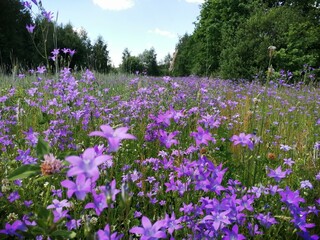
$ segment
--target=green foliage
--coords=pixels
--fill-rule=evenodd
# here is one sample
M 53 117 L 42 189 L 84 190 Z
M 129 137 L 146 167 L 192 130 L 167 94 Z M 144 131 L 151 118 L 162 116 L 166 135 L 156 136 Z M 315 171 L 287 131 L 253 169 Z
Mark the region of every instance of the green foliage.
M 56 238 L 59 239 L 72 239 L 76 237 L 76 233 L 72 231 L 60 230 L 58 230 L 54 232 L 51 235 L 51 236 Z
M 143 66 L 144 70 L 147 74 L 151 76 L 155 76 L 159 75 L 159 71 L 157 61 L 157 55 L 154 48 L 150 48 L 149 50 L 144 50 L 144 52 L 138 56 Z
M 191 47 L 193 44 L 192 37 L 190 36 L 187 33 L 179 39 L 179 42 L 177 46 L 177 50 L 176 55 L 173 60 L 173 65 L 172 67 L 173 75 L 179 75 L 186 76 L 191 74 L 192 60 L 191 53 L 192 55 Z
M 39 165 L 35 164 L 31 164 L 27 165 L 23 165 L 13 171 L 8 177 L 9 180 L 25 179 L 26 178 L 34 176 L 40 173 L 40 169 Z
M 1 0 L 0 3 L 0 66 L 4 72 L 11 72 L 14 66 L 23 65 L 27 66 L 31 64 L 33 60 L 32 51 L 32 45 L 31 40 L 28 33 L 26 29 L 26 25 L 32 22 L 29 12 L 25 11 L 19 0 Z
M 38 142 L 36 146 L 36 151 L 38 159 L 43 159 L 43 156 L 47 154 L 49 154 L 50 150 L 49 144 L 46 142 L 41 138 L 40 139 L 39 137 Z
M 120 68 L 121 72 L 125 73 L 134 74 L 138 72 L 141 73 L 147 74 L 151 76 L 158 76 L 160 73 L 160 71 L 157 60 L 157 55 L 154 48 L 144 50 L 143 53 L 142 53 L 137 56 L 132 56 L 128 48 L 125 48 L 122 54 L 122 62 L 120 66 Z
M 123 52 L 122 55 L 122 62 L 120 66 L 120 68 L 121 72 L 125 73 L 134 74 L 137 72 L 142 72 L 143 70 L 143 66 L 139 58 L 135 56 L 131 56 L 131 54 L 127 47 Z
M 58 26 L 56 22 L 49 21 L 40 14 L 45 10 L 40 1 L 38 2 L 39 13 L 32 18 L 31 12 L 25 9 L 19 0 L 4 0 L 0 2 L 0 65 L 3 72 L 8 73 L 15 71 L 16 74 L 18 71 L 23 72 L 27 69 L 34 68 L 40 65 L 44 65 L 49 68 L 52 72 L 57 71 L 62 67 L 80 68 L 91 68 L 103 73 L 108 73 L 111 69 L 108 46 L 100 36 L 92 47 L 92 45 L 87 33 L 83 28 L 77 31 L 73 28 L 72 24 L 62 25 Z M 76 54 L 71 58 L 62 53 L 57 62 L 53 62 L 50 58 L 52 50 L 57 48 L 62 49 L 67 48 L 76 50 Z M 31 24 L 35 25 L 34 33 L 29 34 L 26 27 Z
M 176 47 L 178 53 L 176 59 L 174 67 L 174 75 L 187 75 L 194 74 L 206 76 L 213 75 L 218 75 L 228 78 L 252 78 L 254 74 L 267 72 L 268 64 L 268 46 L 277 46 L 277 53 L 272 63 L 273 67 L 278 70 L 283 69 L 294 71 L 301 69 L 304 64 L 315 67 L 320 66 L 320 33 L 319 24 L 320 10 L 318 2 L 310 1 L 248 1 L 230 0 L 226 1 L 218 0 L 208 0 L 201 7 L 201 12 L 194 32 L 191 36 L 186 35 L 182 37 Z
M 93 69 L 101 73 L 107 73 L 110 71 L 111 67 L 109 55 L 109 51 L 107 49 L 107 45 L 104 41 L 102 37 L 103 36 L 99 36 L 92 48 L 92 61 Z

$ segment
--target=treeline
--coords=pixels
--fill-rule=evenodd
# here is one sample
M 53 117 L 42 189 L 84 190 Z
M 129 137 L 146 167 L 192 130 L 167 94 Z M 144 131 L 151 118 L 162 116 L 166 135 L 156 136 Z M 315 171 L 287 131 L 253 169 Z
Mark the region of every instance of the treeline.
M 184 75 L 221 76 L 227 78 L 251 78 L 257 74 L 264 75 L 270 63 L 275 70 L 285 69 L 293 72 L 316 68 L 320 67 L 320 2 L 313 0 L 291 0 L 283 1 L 261 0 L 207 0 L 201 7 L 201 13 L 196 23 L 194 32 L 190 35 L 186 34 L 181 37 L 177 45 L 173 68 L 173 75 Z M 275 46 L 276 50 L 271 62 L 267 51 L 270 46 Z
M 10 72 L 16 67 L 23 69 L 29 69 L 40 65 L 44 65 L 52 69 L 56 68 L 56 63 L 52 57 L 52 52 L 55 49 L 61 49 L 58 60 L 58 66 L 70 60 L 68 64 L 71 68 L 91 68 L 101 72 L 108 72 L 112 69 L 107 45 L 101 36 L 92 44 L 88 36 L 87 32 L 83 29 L 76 31 L 71 24 L 63 25 L 57 25 L 54 21 L 54 17 L 52 13 L 44 9 L 40 1 L 24 2 L 17 0 L 0 0 L 0 64 L 2 72 Z M 67 59 L 66 53 L 63 53 L 62 49 L 70 49 L 76 52 L 72 55 L 72 59 Z M 39 14 L 34 17 L 30 15 L 34 10 L 39 10 Z
M 169 53 L 159 64 L 155 48 L 147 49 L 137 56 L 132 55 L 128 48 L 124 49 L 120 66 L 116 68 L 112 65 L 107 44 L 101 36 L 92 43 L 85 29 L 75 30 L 71 24 L 63 25 L 58 25 L 54 16 L 50 11 L 46 11 L 39 0 L 22 1 L 18 0 L 0 0 L 0 66 L 2 72 L 10 73 L 18 68 L 26 70 L 41 65 L 45 65 L 52 71 L 65 64 L 74 69 L 82 69 L 89 68 L 104 73 L 108 73 L 114 71 L 126 73 L 143 73 L 154 76 L 163 75 L 186 76 L 190 75 L 209 76 L 218 76 L 226 78 L 244 78 L 249 79 L 256 75 L 266 76 L 266 71 L 271 68 L 277 71 L 281 69 L 305 74 L 311 69 L 318 69 L 320 65 L 320 2 L 313 0 L 289 0 L 283 1 L 261 0 L 206 0 L 201 6 L 201 13 L 195 23 L 194 33 L 181 36 L 176 46 L 176 51 L 172 57 Z M 275 46 L 276 50 L 271 59 L 267 49 L 271 46 Z M 72 56 L 66 49 L 77 52 Z M 35 9 L 39 10 L 38 14 L 32 15 Z M 59 56 L 52 56 L 52 51 Z
M 23 71 L 43 65 L 53 72 L 63 66 L 67 66 L 73 69 L 84 69 L 88 68 L 103 73 L 108 73 L 114 71 L 120 71 L 126 73 L 143 73 L 151 75 L 164 75 L 169 74 L 168 70 L 170 62 L 170 54 L 167 60 L 159 64 L 157 60 L 157 55 L 154 48 L 146 50 L 137 56 L 133 56 L 128 49 L 124 49 L 122 60 L 122 64 L 117 68 L 112 65 L 107 44 L 100 35 L 92 44 L 85 29 L 74 29 L 71 23 L 64 25 L 58 25 L 52 12 L 46 11 L 42 5 L 41 1 L 35 0 L 30 1 L 8 0 L 0 0 L 0 71 L 6 73 L 11 73 L 14 71 Z

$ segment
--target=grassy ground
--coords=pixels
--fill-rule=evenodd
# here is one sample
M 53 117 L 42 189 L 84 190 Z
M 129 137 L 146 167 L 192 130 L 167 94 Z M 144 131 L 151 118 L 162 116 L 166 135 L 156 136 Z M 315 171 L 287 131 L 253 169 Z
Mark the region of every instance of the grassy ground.
M 319 221 L 320 163 L 319 153 L 320 149 L 320 89 L 302 84 L 289 85 L 277 78 L 264 86 L 256 82 L 233 82 L 228 80 L 197 78 L 161 78 L 114 75 L 94 75 L 90 72 L 71 74 L 64 70 L 60 76 L 33 75 L 22 78 L 1 77 L 0 106 L 0 178 L 2 182 L 0 212 L 4 217 L 0 222 L 4 238 L 17 232 L 28 238 L 39 236 L 57 238 L 94 238 L 103 229 L 109 224 L 111 231 L 123 234 L 123 240 L 130 236 L 167 237 L 194 239 L 227 238 L 232 236 L 262 239 L 269 235 L 274 239 L 293 239 L 320 233 Z M 68 196 L 67 189 L 61 182 L 68 179 L 77 185 L 79 174 L 89 181 L 90 189 L 82 191 L 87 197 L 83 200 L 77 195 Z M 93 163 L 100 155 L 104 160 L 99 166 L 98 174 L 90 167 L 81 167 L 73 174 L 71 170 L 78 164 L 71 164 L 70 156 L 79 156 Z M 100 131 L 100 125 L 107 125 L 119 130 L 112 135 L 112 131 L 102 137 L 88 135 L 95 131 Z M 65 207 L 57 206 L 47 209 L 55 199 L 69 201 Z M 6 223 L 23 226 L 6 233 Z M 63 167 L 54 171 L 53 162 L 60 158 Z M 84 152 L 94 147 L 96 155 L 86 158 Z M 152 229 L 147 223 L 146 217 L 155 224 Z M 95 202 L 106 203 L 100 210 Z M 48 153 L 54 156 L 52 161 L 48 161 Z M 106 160 L 107 156 L 112 156 L 112 160 Z M 31 200 L 32 205 L 24 203 Z M 113 189 L 109 191 L 101 186 Z

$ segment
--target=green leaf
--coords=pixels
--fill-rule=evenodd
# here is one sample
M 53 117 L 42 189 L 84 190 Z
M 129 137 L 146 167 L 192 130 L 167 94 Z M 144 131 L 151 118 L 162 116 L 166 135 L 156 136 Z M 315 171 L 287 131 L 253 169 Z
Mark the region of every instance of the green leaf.
M 39 119 L 39 124 L 44 125 L 42 124 L 49 123 L 50 122 L 49 115 L 47 113 L 43 112 L 42 111 L 42 115 L 40 121 Z
M 46 233 L 46 230 L 44 228 L 37 226 L 35 226 L 31 228 L 31 232 L 36 235 L 41 235 Z
M 62 230 L 58 230 L 54 232 L 50 235 L 52 236 L 59 237 L 63 237 L 63 239 L 69 238 L 71 239 L 76 237 L 76 233 L 72 231 L 70 232 L 71 231 Z
M 40 173 L 40 169 L 39 165 L 35 164 L 31 164 L 27 165 L 23 165 L 14 170 L 8 177 L 9 180 L 23 179 L 28 177 L 36 175 Z
M 36 146 L 36 151 L 38 159 L 43 159 L 43 157 L 45 154 L 49 154 L 50 150 L 49 144 L 46 142 L 40 137 L 38 140 L 38 142 Z
M 46 225 L 51 212 L 46 208 L 42 206 L 37 205 L 36 207 L 38 215 L 39 220 L 38 225 L 43 228 L 47 228 L 48 226 Z

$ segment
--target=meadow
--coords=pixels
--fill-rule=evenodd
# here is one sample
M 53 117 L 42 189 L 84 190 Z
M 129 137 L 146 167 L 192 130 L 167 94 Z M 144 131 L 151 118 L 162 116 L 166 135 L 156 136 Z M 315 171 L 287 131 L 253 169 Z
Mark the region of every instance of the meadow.
M 320 239 L 320 90 L 317 86 L 300 82 L 290 85 L 284 73 L 263 84 L 258 81 L 236 81 L 195 77 L 191 76 L 183 78 L 111 75 L 101 75 L 88 71 L 72 73 L 67 67 L 56 75 L 47 74 L 43 66 L 24 75 L 9 77 L 1 76 L 0 99 L 0 175 L 1 182 L 0 197 L 0 239 L 14 238 L 27 239 L 242 239 Z

